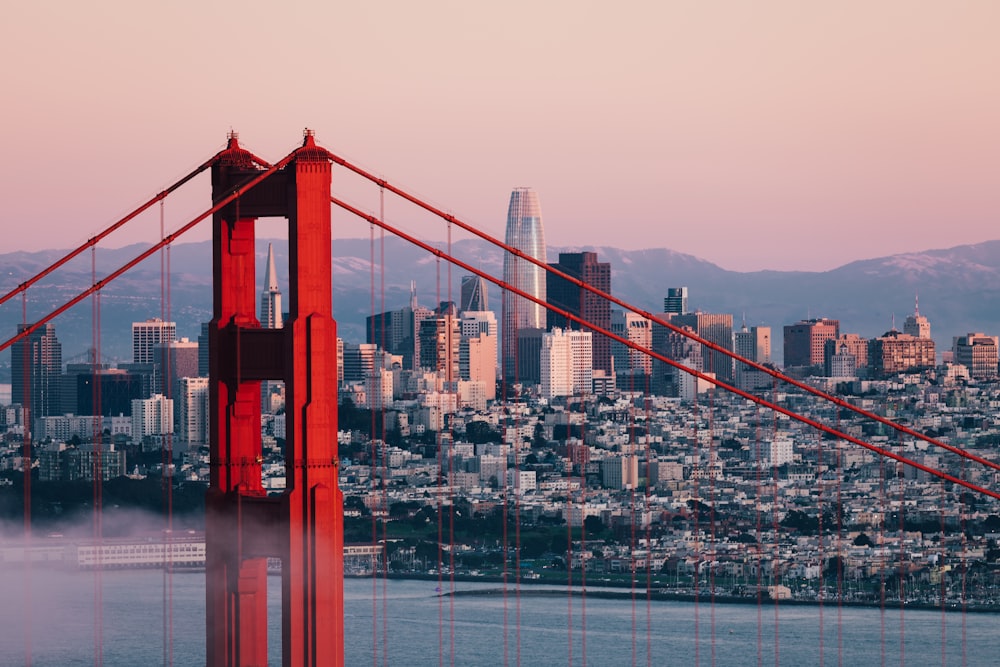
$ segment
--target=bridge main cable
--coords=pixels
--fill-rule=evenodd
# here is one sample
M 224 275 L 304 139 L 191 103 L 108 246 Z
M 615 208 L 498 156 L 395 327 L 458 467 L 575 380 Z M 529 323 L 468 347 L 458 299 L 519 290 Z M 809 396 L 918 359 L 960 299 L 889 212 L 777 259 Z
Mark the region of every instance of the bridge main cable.
M 690 368 L 676 361 L 585 320 L 570 312 L 552 305 L 534 296 L 464 262 L 384 222 L 376 216 L 368 214 L 331 195 L 331 202 L 349 212 L 450 263 L 474 274 L 500 287 L 518 295 L 607 337 L 654 358 L 720 388 L 828 434 L 857 445 L 883 457 L 889 458 L 965 488 L 999 500 L 1000 494 L 904 456 L 872 444 L 750 393 L 739 389 L 716 378 Z
M 265 169 L 247 180 L 225 197 L 216 202 L 213 206 L 197 216 L 176 231 L 168 235 L 138 256 L 62 305 L 0 344 L 0 351 L 5 350 L 17 341 L 27 337 L 42 326 L 91 295 L 100 290 L 129 270 L 171 243 L 205 219 L 239 198 L 242 194 L 254 188 L 267 178 L 288 164 L 297 152 L 293 151 L 280 161 L 272 165 L 259 161 L 260 166 L 267 165 Z
M 217 153 L 197 167 L 192 171 L 117 221 L 29 279 L 21 283 L 12 290 L 0 298 L 0 305 L 23 292 L 42 279 L 101 241 L 115 231 L 154 205 L 159 202 L 213 165 L 226 150 Z M 251 153 L 251 159 L 256 163 L 265 168 L 271 165 Z
M 1000 464 L 935 439 L 803 382 L 794 379 L 775 369 L 745 358 L 734 352 L 683 329 L 656 315 L 626 302 L 519 250 L 514 248 L 448 213 L 429 204 L 339 156 L 330 152 L 330 159 L 335 163 L 372 182 L 421 208 L 523 260 L 541 268 L 593 294 L 643 317 L 672 331 L 770 376 L 798 388 L 823 400 L 885 425 L 899 432 L 1000 472 Z M 580 324 L 596 332 L 598 330 L 586 321 Z M 363 211 L 355 214 L 365 217 Z M 342 206 L 343 202 L 333 201 Z

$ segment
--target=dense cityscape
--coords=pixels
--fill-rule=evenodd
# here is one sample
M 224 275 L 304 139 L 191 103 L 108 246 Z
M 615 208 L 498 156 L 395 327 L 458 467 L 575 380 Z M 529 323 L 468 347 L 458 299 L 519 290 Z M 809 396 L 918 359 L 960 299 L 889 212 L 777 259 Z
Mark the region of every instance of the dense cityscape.
M 844 441 L 714 386 L 714 379 L 957 478 L 987 487 L 996 486 L 997 474 L 772 377 L 771 326 L 736 326 L 733 314 L 697 310 L 697 287 L 665 287 L 660 322 L 619 308 L 579 284 L 613 295 L 610 265 L 591 252 L 563 253 L 548 263 L 538 197 L 521 187 L 512 193 L 505 241 L 559 273 L 508 255 L 502 279 L 551 306 L 552 311 L 516 294 L 504 296 L 499 319 L 490 307 L 486 281 L 476 275 L 462 278 L 460 303 L 418 304 L 414 286 L 408 305 L 367 317 L 365 342 L 338 340 L 340 486 L 344 494 L 349 573 L 383 571 L 403 576 L 515 577 L 519 580 L 584 580 L 655 587 L 681 595 L 718 595 L 992 607 L 999 604 L 1000 514 L 996 501 Z M 32 510 L 39 528 L 61 527 L 97 477 L 107 486 L 169 479 L 179 499 L 177 510 L 196 512 L 211 470 L 208 449 L 211 363 L 208 352 L 211 322 L 181 338 L 173 322 L 153 318 L 132 324 L 132 361 L 112 367 L 97 358 L 64 365 L 56 325 L 48 324 L 12 346 L 10 396 L 2 396 L 0 468 L 8 520 L 21 516 L 25 466 L 42 498 Z M 999 401 L 997 336 L 953 331 L 951 349 L 936 350 L 930 323 L 916 306 L 901 328 L 870 339 L 841 330 L 838 319 L 817 318 L 782 324 L 784 373 L 860 408 L 994 462 L 998 457 L 1000 429 L 992 415 Z M 107 524 L 108 542 L 35 540 L 36 558 L 79 567 L 163 565 L 163 541 L 143 543 Z M 279 494 L 284 490 L 286 422 L 283 382 L 261 381 L 261 493 Z M 273 255 L 269 251 L 260 299 L 260 327 L 280 330 L 284 315 Z M 197 519 L 172 562 L 187 566 L 204 564 L 204 544 Z M 4 547 L 6 560 L 26 553 Z M 615 337 L 588 330 L 583 320 Z M 753 363 L 733 361 L 727 350 Z

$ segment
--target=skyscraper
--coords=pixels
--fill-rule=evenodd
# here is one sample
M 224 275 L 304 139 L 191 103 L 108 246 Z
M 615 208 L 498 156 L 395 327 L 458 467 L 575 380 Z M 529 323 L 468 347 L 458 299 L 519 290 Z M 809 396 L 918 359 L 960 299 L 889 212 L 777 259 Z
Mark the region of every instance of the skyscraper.
M 176 340 L 176 322 L 166 322 L 159 318 L 152 318 L 142 322 L 133 322 L 132 327 L 133 351 L 133 364 L 154 364 L 153 350 L 156 345 Z
M 60 397 L 62 366 L 62 347 L 55 334 L 55 326 L 49 322 L 11 346 L 11 362 L 12 402 L 30 408 L 30 416 L 25 419 L 30 426 L 35 418 L 61 414 L 61 402 Z M 17 326 L 19 333 L 26 329 L 27 325 L 22 324 Z
M 548 303 L 609 331 L 613 325 L 610 302 L 553 273 L 547 273 L 546 288 Z M 609 262 L 599 262 L 595 252 L 560 253 L 558 262 L 550 266 L 591 286 L 606 293 L 611 293 L 611 271 Z M 611 340 L 603 335 L 595 333 L 593 337 L 593 369 L 611 373 Z M 559 313 L 547 311 L 547 329 L 558 328 L 578 330 L 585 329 L 578 323 L 570 320 Z
M 800 321 L 794 324 L 784 326 L 784 364 L 786 368 L 793 367 L 799 367 L 818 366 L 824 363 L 825 340 L 836 339 L 840 335 L 839 320 L 820 318 Z
M 668 288 L 667 296 L 664 300 L 664 312 L 670 314 L 686 314 L 688 311 L 688 287 L 680 287 Z
M 283 327 L 282 314 L 282 295 L 278 286 L 272 245 L 269 242 L 268 247 L 267 265 L 264 280 L 264 286 L 261 292 L 259 321 L 262 328 L 278 329 Z
M 461 294 L 460 311 L 475 311 L 477 312 L 489 310 L 488 305 L 488 298 L 486 281 L 481 276 L 463 276 L 461 284 Z
M 506 244 L 541 262 L 546 263 L 546 248 L 540 207 L 537 194 L 529 188 L 517 188 L 512 191 L 508 211 L 505 239 Z M 546 319 L 543 307 L 516 294 L 505 293 L 502 310 L 502 357 L 504 376 L 510 379 L 516 379 L 517 330 L 527 328 L 543 329 Z M 527 293 L 544 302 L 546 298 L 545 269 L 507 253 L 504 258 L 503 278 L 506 283 Z
M 714 314 L 697 312 L 671 316 L 670 322 L 681 327 L 686 326 L 691 328 L 698 336 L 727 350 L 733 350 L 733 318 L 731 314 Z M 727 382 L 731 382 L 733 377 L 733 359 L 720 352 L 715 352 L 706 346 L 702 346 L 702 369 L 706 372 L 715 373 L 716 377 Z
M 919 300 L 915 297 L 915 309 L 914 314 L 907 317 L 904 323 L 904 327 L 903 332 L 910 335 L 920 338 L 931 338 L 930 330 L 931 330 L 929 319 L 919 314 Z
M 259 320 L 261 328 L 272 329 L 283 329 L 282 296 L 278 284 L 272 244 L 269 243 L 266 268 L 263 287 L 261 291 Z M 272 379 L 261 381 L 261 404 L 265 412 L 269 412 L 268 407 L 271 403 L 270 398 L 275 393 L 281 394 L 284 390 L 284 382 Z
M 735 353 L 745 358 L 760 364 L 770 363 L 771 357 L 771 331 L 770 327 L 761 326 L 747 327 L 744 320 L 740 331 L 733 333 Z M 751 390 L 769 385 L 770 376 L 739 361 L 734 361 L 734 380 L 736 387 L 745 390 Z

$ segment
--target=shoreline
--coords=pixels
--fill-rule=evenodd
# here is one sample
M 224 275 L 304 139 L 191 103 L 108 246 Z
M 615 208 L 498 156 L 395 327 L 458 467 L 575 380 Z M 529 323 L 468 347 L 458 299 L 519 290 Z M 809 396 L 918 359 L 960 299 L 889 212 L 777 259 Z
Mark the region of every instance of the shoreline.
M 518 595 L 533 597 L 564 596 L 588 597 L 600 599 L 629 600 L 634 596 L 657 601 L 688 602 L 746 605 L 768 604 L 777 606 L 834 607 L 898 610 L 942 611 L 954 613 L 1000 614 L 1000 605 L 950 603 L 911 601 L 902 604 L 897 600 L 887 600 L 884 604 L 878 601 L 858 600 L 838 600 L 830 598 L 822 600 L 794 598 L 774 600 L 767 596 L 740 596 L 728 594 L 700 594 L 676 592 L 663 589 L 653 589 L 647 592 L 646 588 L 632 590 L 631 586 L 620 583 L 603 581 L 593 584 L 594 588 L 582 588 L 577 584 L 567 587 L 566 582 L 538 579 L 521 579 Z M 390 579 L 419 581 L 477 583 L 504 583 L 503 576 L 438 575 L 415 573 L 390 573 L 376 576 Z M 509 594 L 511 589 L 495 588 L 484 588 L 437 592 L 436 597 L 486 597 Z M 371 578 L 371 575 L 344 575 L 350 578 Z M 543 586 L 560 586 L 562 590 L 542 589 Z M 606 590 L 610 588 L 617 588 L 622 590 Z

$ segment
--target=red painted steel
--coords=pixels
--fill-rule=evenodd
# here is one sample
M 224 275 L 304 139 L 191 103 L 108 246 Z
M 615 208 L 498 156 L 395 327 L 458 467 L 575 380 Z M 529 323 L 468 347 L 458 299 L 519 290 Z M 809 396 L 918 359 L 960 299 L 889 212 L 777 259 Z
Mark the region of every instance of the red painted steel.
M 332 313 L 330 205 L 331 166 L 326 151 L 316 146 L 311 132 L 300 147 L 255 190 L 245 192 L 213 216 L 214 311 L 210 331 L 211 479 L 206 505 L 207 665 L 237 667 L 267 664 L 267 557 L 280 558 L 282 566 L 282 653 L 284 666 L 343 665 L 342 500 L 337 481 L 336 436 L 336 333 Z M 257 216 L 288 217 L 290 258 L 290 317 L 283 330 L 263 332 L 255 316 L 254 227 Z M 261 486 L 260 380 L 284 379 L 287 399 L 286 493 L 267 498 Z M 219 201 L 259 170 L 234 137 L 212 171 L 213 199 Z

